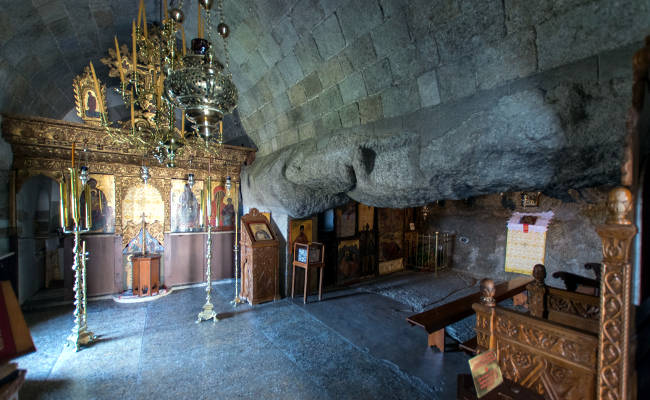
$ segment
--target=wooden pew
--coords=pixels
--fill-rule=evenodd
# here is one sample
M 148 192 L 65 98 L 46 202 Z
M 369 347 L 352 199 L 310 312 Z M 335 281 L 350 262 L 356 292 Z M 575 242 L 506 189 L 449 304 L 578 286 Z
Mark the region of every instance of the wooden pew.
M 481 283 L 481 302 L 473 305 L 476 315 L 476 328 L 479 351 L 494 350 L 504 378 L 544 395 L 548 399 L 595 399 L 596 380 L 598 369 L 598 333 L 589 332 L 526 314 L 496 306 L 494 295 L 494 283 L 489 279 L 483 279 Z
M 471 294 L 440 306 L 408 317 L 407 320 L 412 326 L 418 326 L 422 327 L 427 331 L 428 337 L 428 347 L 434 346 L 444 353 L 444 332 L 445 327 L 472 315 L 474 312 L 472 308 L 472 304 L 480 301 L 481 297 L 480 291 Z M 532 278 L 528 277 L 518 277 L 511 280 L 496 285 L 495 299 L 498 302 L 515 296 L 515 305 L 525 304 L 525 294 L 523 293 L 527 285 L 532 282 Z

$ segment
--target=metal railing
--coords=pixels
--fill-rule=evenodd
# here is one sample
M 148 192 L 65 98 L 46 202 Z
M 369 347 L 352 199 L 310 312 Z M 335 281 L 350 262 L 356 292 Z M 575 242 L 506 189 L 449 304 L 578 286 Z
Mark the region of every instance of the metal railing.
M 418 269 L 432 270 L 436 273 L 440 270 L 447 269 L 451 267 L 455 234 L 446 232 L 436 232 L 432 234 L 422 234 L 415 232 L 406 232 L 405 236 L 406 258 L 407 266 Z

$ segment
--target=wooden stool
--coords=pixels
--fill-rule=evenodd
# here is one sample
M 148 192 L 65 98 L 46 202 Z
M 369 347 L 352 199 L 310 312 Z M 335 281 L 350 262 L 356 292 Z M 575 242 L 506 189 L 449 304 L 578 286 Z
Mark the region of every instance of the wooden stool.
M 319 302 L 322 297 L 322 288 L 324 264 L 324 244 L 316 242 L 312 242 L 310 243 L 294 243 L 293 262 L 292 286 L 291 297 L 294 298 L 294 292 L 296 267 L 305 268 L 304 298 L 303 301 L 306 305 L 307 293 L 308 295 L 309 269 L 312 268 L 316 268 L 320 269 L 319 282 Z
M 133 257 L 132 286 L 133 293 L 142 296 L 146 293 L 146 295 L 151 296 L 155 290 L 156 294 L 159 294 L 160 278 L 160 255 L 154 254 L 146 254 L 148 255 L 135 256 Z

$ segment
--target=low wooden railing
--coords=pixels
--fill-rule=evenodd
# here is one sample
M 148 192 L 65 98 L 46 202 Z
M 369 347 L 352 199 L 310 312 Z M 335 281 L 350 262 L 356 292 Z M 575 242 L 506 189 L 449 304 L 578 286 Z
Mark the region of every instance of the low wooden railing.
M 481 302 L 472 305 L 477 317 L 476 323 L 477 343 L 480 351 L 495 350 L 503 377 L 522 386 L 533 390 L 549 399 L 594 399 L 596 390 L 598 337 L 596 333 L 571 328 L 562 324 L 496 306 L 494 299 L 494 283 L 489 279 L 484 279 L 481 283 Z
M 527 286 L 530 315 L 591 332 L 597 333 L 599 328 L 600 306 L 600 298 L 596 296 L 579 293 L 552 287 L 546 286 L 545 282 L 546 272 L 544 265 L 538 263 L 533 270 L 533 276 L 535 280 Z

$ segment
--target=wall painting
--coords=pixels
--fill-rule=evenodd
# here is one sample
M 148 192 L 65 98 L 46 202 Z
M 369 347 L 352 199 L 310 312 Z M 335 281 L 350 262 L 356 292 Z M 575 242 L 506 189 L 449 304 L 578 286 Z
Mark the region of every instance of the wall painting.
M 353 240 L 343 240 L 339 241 L 338 248 L 337 282 L 341 283 L 350 280 L 361 277 L 360 260 L 359 242 L 358 238 Z
M 223 182 L 216 181 L 212 183 L 212 194 L 211 209 L 210 224 L 218 230 L 234 230 L 235 216 L 235 209 L 234 205 L 237 194 L 234 185 L 228 193 Z
M 351 202 L 346 205 L 336 208 L 336 236 L 340 238 L 345 237 L 350 237 L 355 235 L 356 231 L 356 213 L 357 207 L 355 202 Z
M 196 181 L 191 189 L 186 180 L 176 179 L 172 179 L 171 184 L 171 232 L 197 232 L 202 230 L 200 207 L 201 192 L 203 188 L 203 181 Z

